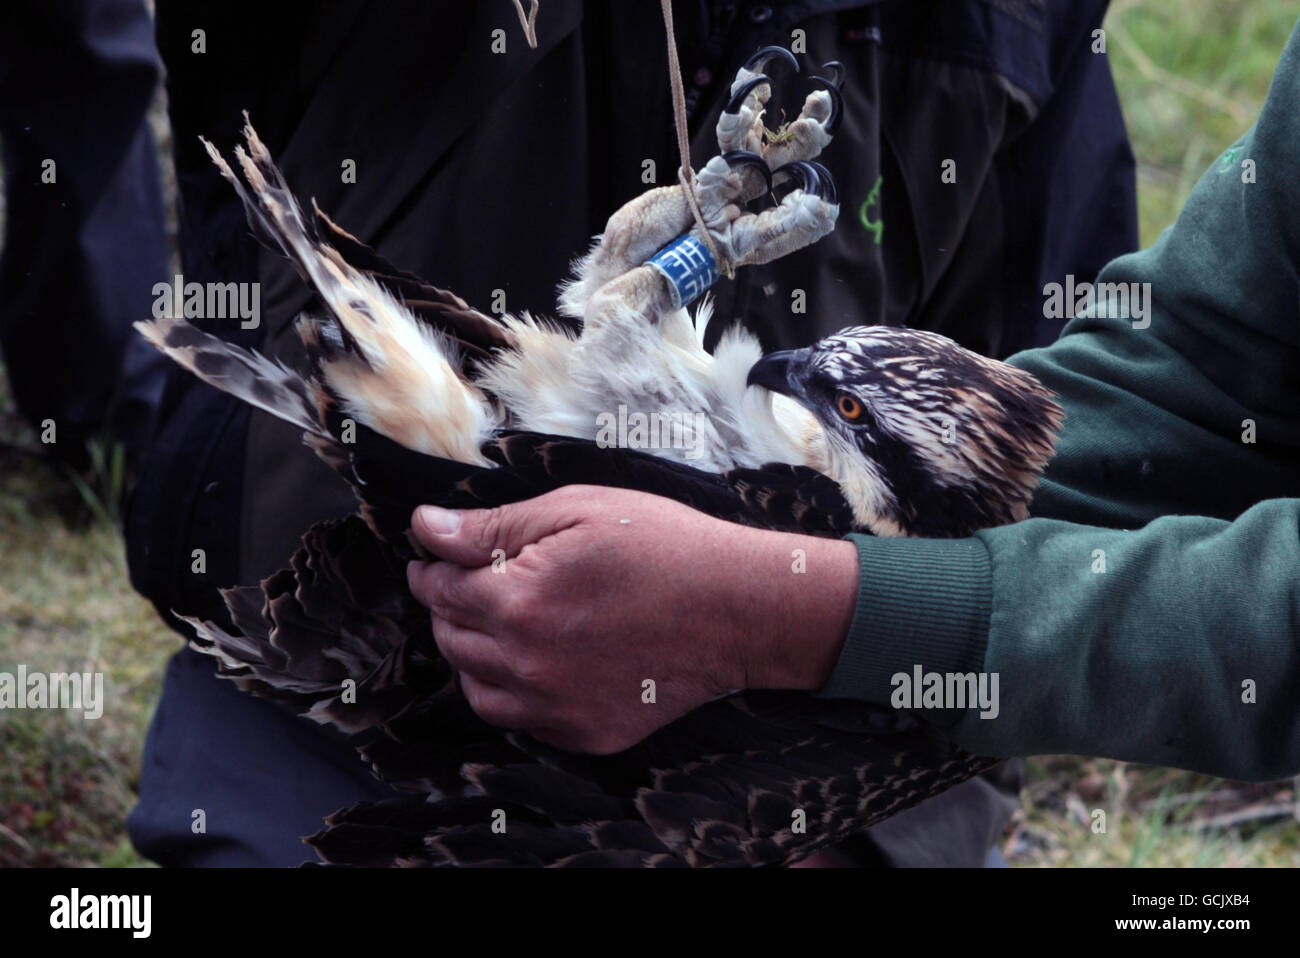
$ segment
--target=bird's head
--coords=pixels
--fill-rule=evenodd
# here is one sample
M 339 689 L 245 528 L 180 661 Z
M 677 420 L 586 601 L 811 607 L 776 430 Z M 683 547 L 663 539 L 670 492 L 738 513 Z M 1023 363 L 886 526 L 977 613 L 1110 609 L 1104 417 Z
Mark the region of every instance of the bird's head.
M 1038 478 L 1051 456 L 1064 413 L 1047 390 L 1033 375 L 1002 362 L 980 356 L 933 332 L 879 326 L 849 328 L 806 348 L 764 355 L 749 371 L 747 384 L 788 396 L 810 411 L 824 431 L 824 471 L 841 485 L 860 525 L 877 535 L 952 537 L 1025 518 Z

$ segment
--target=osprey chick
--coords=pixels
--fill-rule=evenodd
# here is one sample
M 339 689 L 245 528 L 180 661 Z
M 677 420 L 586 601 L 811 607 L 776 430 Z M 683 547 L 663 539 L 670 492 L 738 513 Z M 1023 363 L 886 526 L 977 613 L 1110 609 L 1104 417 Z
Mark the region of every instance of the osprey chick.
M 257 585 L 224 590 L 230 623 L 188 620 L 221 674 L 244 689 L 350 735 L 377 775 L 414 795 L 337 812 L 312 843 L 327 861 L 361 864 L 744 865 L 790 863 L 977 773 L 992 762 L 960 751 L 905 714 L 792 694 L 743 692 L 709 704 L 616 757 L 572 756 L 486 725 L 470 711 L 430 635 L 429 615 L 408 592 L 401 563 L 418 552 L 408 537 L 412 508 L 425 501 L 452 508 L 498 506 L 571 484 L 613 485 L 664 495 L 730 521 L 822 536 L 846 534 L 958 536 L 1024 516 L 1038 475 L 1049 457 L 1062 412 L 1034 377 L 926 332 L 876 327 L 851 328 L 806 348 L 764 357 L 754 336 L 730 329 L 712 355 L 701 346 L 710 310 L 702 306 L 693 325 L 684 307 L 727 266 L 759 265 L 816 241 L 833 229 L 839 206 L 830 174 L 814 161 L 840 122 L 839 66 L 831 63 L 798 117 L 774 137 L 762 122 L 772 83 L 761 70 L 776 57 L 798 67 L 788 51 L 767 47 L 741 69 L 717 129 L 721 153 L 701 169 L 694 189 L 708 236 L 699 231 L 681 186 L 650 190 L 616 213 L 561 295 L 562 322 L 491 316 L 391 265 L 320 213 L 308 219 L 250 125 L 236 154 L 242 177 L 209 145 L 213 160 L 241 197 L 256 234 L 282 251 L 317 293 L 327 318 L 297 325 L 312 366 L 305 376 L 171 318 L 137 325 L 155 345 L 209 383 L 302 428 L 306 442 L 357 491 L 361 516 L 314 525 L 286 568 Z M 600 416 L 621 406 L 697 424 L 701 460 L 688 462 L 681 448 L 609 449 L 595 442 Z M 754 213 L 746 205 L 786 181 L 796 187 L 775 205 Z M 489 824 L 498 808 L 509 814 L 510 836 L 496 835 Z M 789 826 L 795 807 L 807 813 L 808 830 L 794 835 Z

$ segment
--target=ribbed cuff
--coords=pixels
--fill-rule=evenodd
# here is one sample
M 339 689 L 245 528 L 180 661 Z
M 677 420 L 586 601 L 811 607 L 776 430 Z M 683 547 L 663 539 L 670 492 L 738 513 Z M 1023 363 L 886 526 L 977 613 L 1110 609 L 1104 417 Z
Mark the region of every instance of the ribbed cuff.
M 857 605 L 841 654 L 827 684 L 815 694 L 819 697 L 856 699 L 888 707 L 893 688 L 890 677 L 902 671 L 910 676 L 917 664 L 926 672 L 977 672 L 982 669 L 987 645 L 992 593 L 992 569 L 987 547 L 977 538 L 950 540 L 905 539 L 850 535 L 859 550 L 860 575 Z

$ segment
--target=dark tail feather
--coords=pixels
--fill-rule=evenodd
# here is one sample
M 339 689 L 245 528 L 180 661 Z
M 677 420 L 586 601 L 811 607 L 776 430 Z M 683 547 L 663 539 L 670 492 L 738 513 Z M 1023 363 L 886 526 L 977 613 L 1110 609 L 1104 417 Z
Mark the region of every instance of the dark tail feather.
M 259 586 L 223 590 L 223 595 L 239 633 L 231 633 L 212 623 L 187 618 L 199 635 L 194 648 L 217 659 L 219 673 L 245 690 L 351 736 L 374 730 L 409 707 L 417 698 L 433 695 L 454 678 L 433 644 L 428 612 L 409 595 L 403 567 L 356 516 L 340 520 L 317 523 L 306 533 L 289 566 L 264 580 Z
M 469 750 L 453 755 L 446 747 L 447 726 L 430 722 L 417 706 L 388 726 L 395 738 L 381 737 L 363 753 L 386 759 L 407 785 L 432 791 L 428 802 L 414 806 L 403 799 L 339 811 L 312 842 L 326 860 L 338 864 L 419 864 L 468 866 L 743 867 L 791 864 L 989 768 L 995 760 L 969 755 L 916 722 L 849 721 L 840 703 L 820 703 L 795 694 L 773 693 L 720 700 L 684 717 L 623 754 L 602 758 L 564 753 L 517 733 L 484 744 L 481 760 Z M 393 851 L 388 859 L 369 839 Z

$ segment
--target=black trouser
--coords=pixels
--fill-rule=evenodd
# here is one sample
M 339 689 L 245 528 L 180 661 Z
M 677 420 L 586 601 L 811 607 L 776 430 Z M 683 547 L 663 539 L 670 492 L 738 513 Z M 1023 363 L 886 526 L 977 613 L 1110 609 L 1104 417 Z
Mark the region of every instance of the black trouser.
M 141 769 L 140 801 L 126 822 L 130 839 L 141 853 L 163 865 L 197 867 L 290 866 L 317 858 L 300 839 L 321 829 L 323 816 L 356 802 L 391 796 L 393 791 L 375 779 L 350 747 L 323 735 L 316 726 L 240 691 L 232 684 L 214 677 L 211 659 L 187 649 L 174 656 L 168 666 L 162 699 L 152 723 Z
M 162 380 L 160 358 L 133 334 L 131 321 L 150 317 L 153 285 L 166 279 L 168 255 L 156 149 L 147 116 L 159 71 L 150 18 L 141 0 L 9 0 L 0 16 L 0 122 L 7 210 L 4 249 L 0 259 L 0 347 L 17 407 L 32 423 L 55 422 L 53 453 L 74 461 L 84 460 L 83 442 L 111 419 L 132 449 L 142 448 Z

